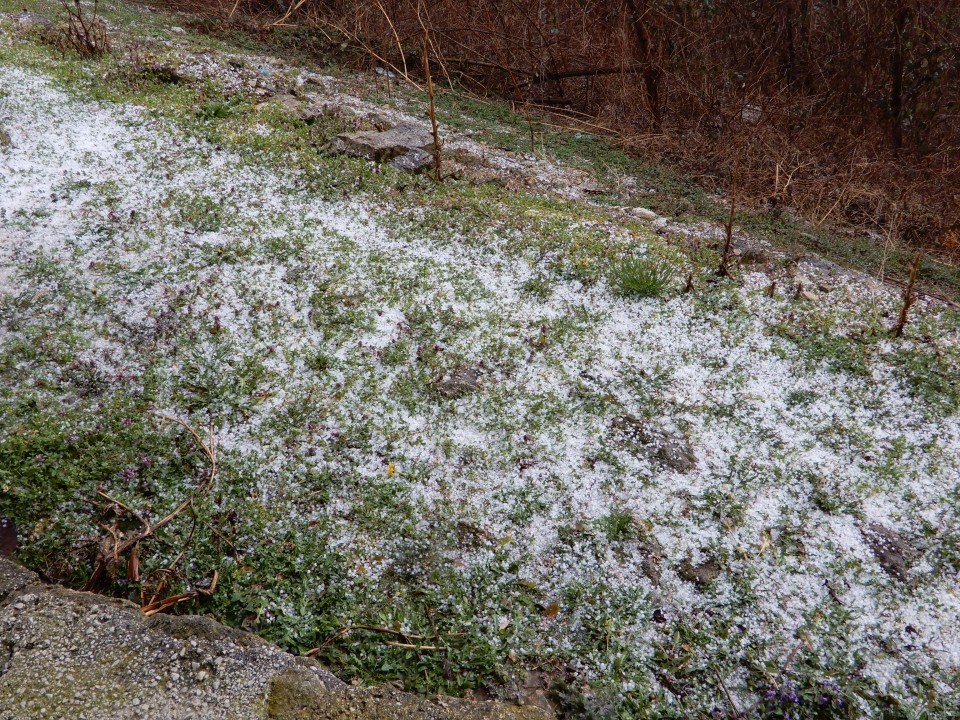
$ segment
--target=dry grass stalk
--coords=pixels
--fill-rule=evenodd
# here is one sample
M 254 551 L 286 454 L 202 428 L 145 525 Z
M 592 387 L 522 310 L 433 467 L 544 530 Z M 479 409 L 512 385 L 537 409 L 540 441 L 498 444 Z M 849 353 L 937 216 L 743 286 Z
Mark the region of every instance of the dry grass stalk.
M 215 592 L 219 577 L 219 572 L 214 570 L 209 586 L 202 588 L 198 588 L 165 598 L 158 600 L 151 601 L 150 603 L 141 606 L 141 611 L 145 616 L 149 617 L 164 611 L 175 605 L 185 601 L 199 597 L 211 597 Z

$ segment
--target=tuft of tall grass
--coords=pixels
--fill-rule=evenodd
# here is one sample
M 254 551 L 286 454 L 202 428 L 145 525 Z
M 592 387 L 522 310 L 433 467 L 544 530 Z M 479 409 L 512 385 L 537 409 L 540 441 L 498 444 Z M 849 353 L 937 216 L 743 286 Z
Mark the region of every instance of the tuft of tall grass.
M 614 290 L 623 297 L 634 298 L 650 298 L 663 296 L 673 282 L 676 276 L 675 271 L 671 266 L 649 258 L 629 258 L 621 261 L 612 267 L 609 277 L 609 281 Z

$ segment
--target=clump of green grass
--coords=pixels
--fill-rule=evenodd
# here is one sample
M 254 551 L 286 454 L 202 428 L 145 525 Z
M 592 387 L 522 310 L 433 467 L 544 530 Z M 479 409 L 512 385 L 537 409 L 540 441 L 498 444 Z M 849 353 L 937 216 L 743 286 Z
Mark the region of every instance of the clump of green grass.
M 611 284 L 618 294 L 630 298 L 650 298 L 663 296 L 672 283 L 675 277 L 675 271 L 671 266 L 659 263 L 655 260 L 647 258 L 630 258 L 622 261 L 612 268 L 609 279 Z
M 231 104 L 227 102 L 219 100 L 208 100 L 202 104 L 198 111 L 198 115 L 201 119 L 210 120 L 224 119 L 230 117 L 233 113 L 233 108 Z
M 329 370 L 335 366 L 337 361 L 336 357 L 322 350 L 318 350 L 307 357 L 305 361 L 308 368 L 318 373 L 323 373 Z
M 633 516 L 629 511 L 614 509 L 609 515 L 605 516 L 599 520 L 599 527 L 611 542 L 621 542 L 636 538 L 638 534 L 638 529 Z

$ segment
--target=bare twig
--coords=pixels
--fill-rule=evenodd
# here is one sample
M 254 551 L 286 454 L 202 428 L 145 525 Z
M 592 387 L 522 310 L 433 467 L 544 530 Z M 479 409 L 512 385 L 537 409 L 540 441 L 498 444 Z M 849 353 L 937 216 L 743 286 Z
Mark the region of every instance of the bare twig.
M 139 544 L 135 544 L 128 553 L 126 576 L 128 582 L 136 583 L 140 581 L 139 566 Z
M 393 641 L 384 641 L 384 644 L 390 646 L 405 648 L 417 650 L 438 651 L 443 651 L 447 650 L 447 646 L 418 645 L 406 643 L 402 643 Z
M 781 676 L 785 674 L 789 668 L 800 649 L 807 643 L 801 639 L 788 655 L 781 668 L 780 672 Z
M 917 250 L 911 263 L 909 278 L 903 293 L 902 299 L 902 303 L 898 319 L 891 331 L 895 337 L 901 337 L 907 322 L 908 312 L 910 308 L 914 303 L 916 298 L 913 291 L 917 273 L 922 256 L 921 252 Z
M 376 5 L 383 15 L 389 26 L 396 44 L 398 53 L 399 53 L 403 67 L 403 75 L 406 79 L 409 75 L 407 67 L 406 58 L 400 38 L 395 26 L 388 13 L 379 0 L 377 0 Z
M 127 505 L 113 497 L 105 493 L 98 488 L 95 492 L 102 497 L 124 510 L 143 524 L 146 529 L 150 530 L 151 528 L 149 521 L 144 518 Z
M 714 667 L 714 672 L 726 698 L 731 707 L 734 718 L 738 719 L 743 717 L 737 705 L 731 695 L 719 671 Z
M 918 297 L 927 297 L 942 303 L 956 310 L 960 310 L 960 304 L 954 301 L 942 294 L 934 292 L 921 290 L 914 287 L 914 295 Z M 905 288 L 908 283 L 892 278 L 888 277 L 883 280 L 887 284 L 901 288 Z
M 427 639 L 426 636 L 412 633 L 407 633 L 382 626 L 378 626 L 359 624 L 344 626 L 337 630 L 337 634 L 347 634 L 354 630 L 362 630 L 390 634 L 408 639 Z
M 110 52 L 111 48 L 106 26 L 99 15 L 98 0 L 94 0 L 92 15 L 85 15 L 80 0 L 74 0 L 71 4 L 66 0 L 59 0 L 68 15 L 68 23 L 62 34 L 63 43 L 82 57 L 99 57 Z
M 442 179 L 441 169 L 442 159 L 442 144 L 439 133 L 435 109 L 435 99 L 430 67 L 430 43 L 429 30 L 424 25 L 423 50 L 423 61 L 426 85 L 429 101 L 428 112 L 431 123 L 433 139 L 433 151 L 435 180 L 439 183 Z
M 351 31 L 341 24 L 328 18 L 322 18 L 317 21 L 321 27 L 325 26 L 356 43 L 363 48 L 368 55 L 376 60 L 384 67 L 391 70 L 401 77 L 412 87 L 418 90 L 423 90 L 420 84 L 416 82 L 410 74 L 403 68 L 397 66 L 385 57 L 375 51 L 371 45 L 356 33 Z M 402 62 L 405 63 L 405 57 Z
M 153 602 L 140 607 L 141 611 L 144 615 L 149 617 L 161 612 L 179 603 L 202 596 L 207 597 L 212 596 L 215 591 L 218 581 L 219 575 L 217 570 L 214 570 L 213 576 L 210 585 L 206 588 L 198 588 Z
M 531 85 L 566 79 L 603 76 L 608 75 L 626 75 L 644 72 L 645 67 L 639 64 L 623 66 L 587 68 L 543 74 L 515 83 L 514 88 L 520 89 Z
M 160 413 L 153 413 L 159 417 L 180 425 L 189 431 L 205 454 L 210 462 L 210 471 L 206 479 L 189 495 L 185 498 L 168 514 L 153 524 L 141 517 L 127 506 L 99 490 L 97 492 L 107 499 L 128 511 L 143 524 L 143 530 L 124 536 L 122 540 L 115 530 L 111 530 L 114 540 L 112 554 L 104 551 L 102 542 L 100 552 L 94 564 L 94 568 L 84 588 L 89 591 L 96 589 L 107 569 L 117 563 L 120 557 L 151 536 L 178 516 L 188 507 L 192 505 L 197 497 L 204 496 L 209 492 L 216 474 L 216 450 L 212 422 L 209 428 L 210 441 L 204 442 L 197 431 L 188 422 Z
M 286 21 L 304 5 L 308 0 L 298 0 L 295 2 L 290 4 L 282 16 L 277 20 L 270 24 L 271 27 L 278 27 L 287 25 Z M 236 3 L 234 6 L 234 11 L 236 8 Z M 233 15 L 233 11 L 231 11 L 231 16 Z
M 729 258 L 732 247 L 732 236 L 737 197 L 737 181 L 739 169 L 739 156 L 735 163 L 731 179 L 730 202 L 730 208 L 727 222 L 725 226 L 725 238 L 720 265 L 717 271 L 717 275 L 721 277 L 729 277 Z
M 384 641 L 384 644 L 422 650 L 445 650 L 446 647 L 427 645 L 418 645 L 408 641 L 413 640 L 438 640 L 442 635 L 446 637 L 458 637 L 464 634 L 460 633 L 438 633 L 430 617 L 431 626 L 435 634 L 429 637 L 418 634 L 400 631 L 382 626 L 359 624 L 349 625 L 340 627 L 317 647 L 306 651 L 303 655 L 307 657 L 314 657 L 327 645 L 341 637 L 345 636 L 356 630 L 361 630 L 386 634 L 401 638 L 408 642 L 401 643 L 394 641 Z

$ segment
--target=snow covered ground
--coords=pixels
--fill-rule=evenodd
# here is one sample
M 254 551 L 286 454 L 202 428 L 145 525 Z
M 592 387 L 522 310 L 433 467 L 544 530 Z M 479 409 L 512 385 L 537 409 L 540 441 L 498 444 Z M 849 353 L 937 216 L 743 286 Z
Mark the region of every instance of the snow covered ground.
M 750 708 L 762 716 L 845 717 L 851 705 L 872 718 L 884 708 L 958 713 L 960 424 L 957 410 L 958 320 L 954 312 L 920 300 L 902 340 L 888 335 L 900 299 L 873 281 L 776 256 L 715 282 L 709 240 L 675 225 L 667 233 L 576 197 L 456 180 L 440 185 L 318 152 L 315 168 L 277 163 L 270 139 L 290 137 L 280 110 L 245 105 L 181 123 L 178 94 L 156 105 L 90 100 L 90 76 L 73 84 L 42 51 L 15 42 L 0 65 L 0 121 L 13 143 L 0 153 L 0 404 L 2 509 L 26 512 L 30 478 L 14 464 L 14 446 L 43 466 L 46 450 L 23 441 L 38 418 L 72 438 L 115 407 L 99 398 L 132 397 L 138 428 L 157 425 L 149 409 L 214 428 L 219 466 L 202 547 L 188 546 L 180 580 L 188 584 L 219 568 L 222 597 L 211 610 L 301 650 L 326 642 L 321 656 L 342 670 L 374 678 L 414 672 L 431 688 L 474 684 L 536 668 L 560 689 L 568 711 L 613 716 L 697 717 Z M 152 486 L 154 457 L 122 474 L 105 473 L 58 502 L 64 518 L 33 528 L 26 547 L 77 547 L 102 534 L 83 499 L 97 486 L 155 518 L 179 500 L 183 485 Z M 607 279 L 624 256 L 673 267 L 678 278 L 662 298 L 622 298 Z M 385 645 L 377 635 L 321 631 L 362 623 L 445 640 L 448 660 Z M 143 563 L 161 569 L 175 558 L 190 524 Z M 564 168 L 542 159 L 543 174 L 562 178 Z M 204 67 L 233 67 L 213 52 Z

